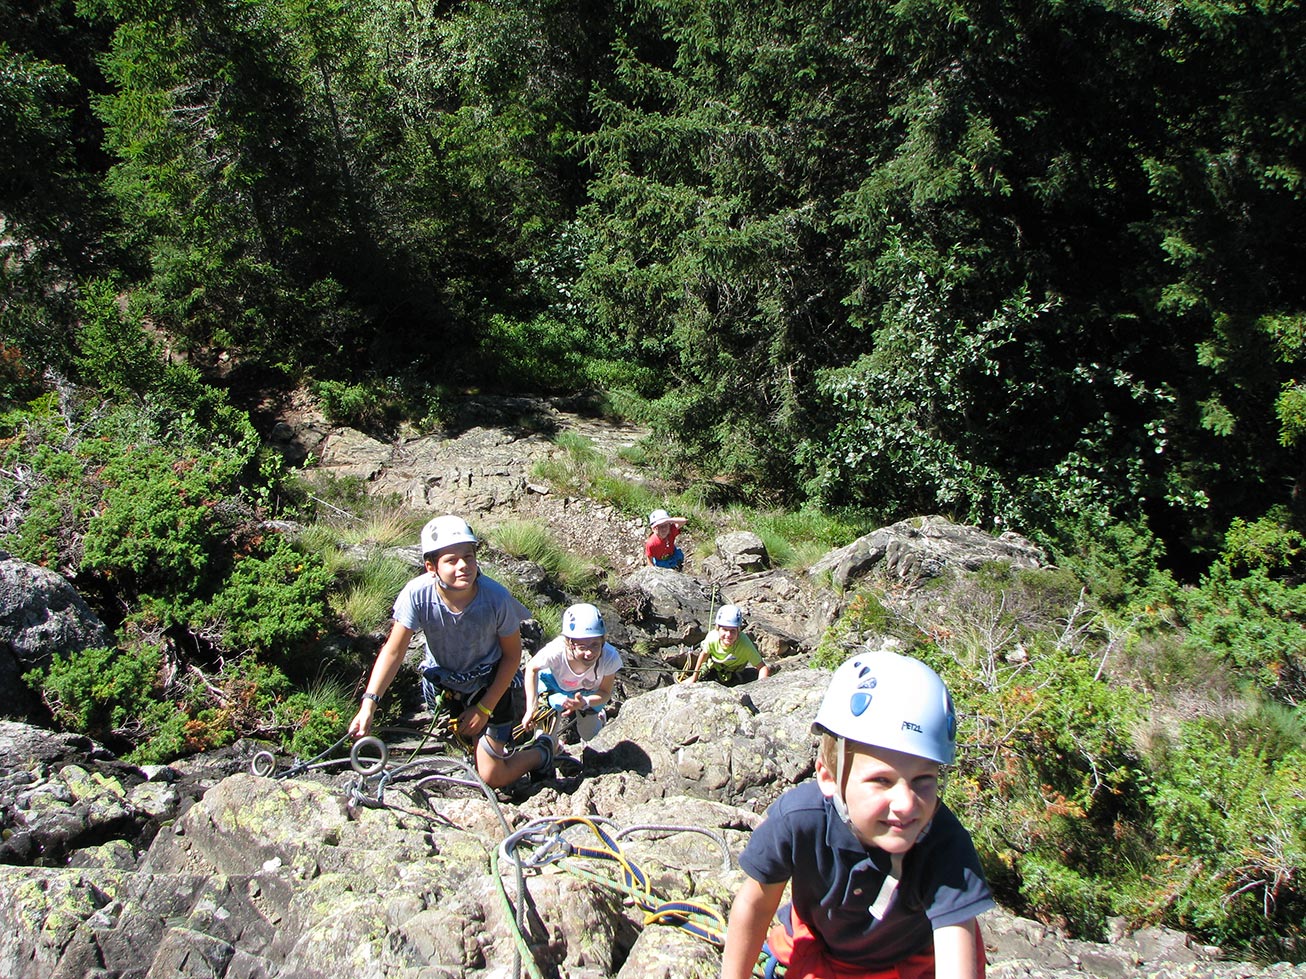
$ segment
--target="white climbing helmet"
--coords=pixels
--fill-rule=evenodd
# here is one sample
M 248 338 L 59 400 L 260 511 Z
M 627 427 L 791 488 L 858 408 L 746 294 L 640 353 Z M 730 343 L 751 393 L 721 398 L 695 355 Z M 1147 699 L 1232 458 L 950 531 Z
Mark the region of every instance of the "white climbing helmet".
M 650 528 L 655 528 L 661 524 L 671 522 L 672 518 L 666 509 L 656 509 L 649 514 L 649 524 Z
M 462 543 L 479 544 L 478 540 L 465 520 L 452 514 L 432 518 L 421 530 L 421 548 L 423 556 Z
M 715 617 L 715 625 L 731 628 L 742 628 L 742 610 L 735 604 L 724 604 L 718 610 Z
M 605 624 L 600 610 L 592 604 L 580 603 L 567 608 L 562 617 L 562 632 L 565 637 L 576 639 L 603 637 L 606 633 Z
M 936 672 L 919 660 L 889 651 L 859 653 L 835 669 L 812 728 L 814 734 L 824 731 L 848 741 L 899 751 L 946 765 L 953 763 L 956 747 L 956 717 L 951 695 Z

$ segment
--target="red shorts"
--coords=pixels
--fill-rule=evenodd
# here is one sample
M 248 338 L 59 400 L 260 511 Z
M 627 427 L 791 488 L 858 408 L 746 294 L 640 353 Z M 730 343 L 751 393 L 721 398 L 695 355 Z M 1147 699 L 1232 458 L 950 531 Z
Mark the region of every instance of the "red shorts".
M 773 925 L 766 941 L 772 952 L 786 968 L 785 979 L 935 979 L 935 960 L 933 951 L 912 956 L 893 967 L 879 972 L 868 971 L 864 968 L 839 961 L 830 955 L 824 943 L 791 910 L 790 921 L 794 931 L 792 937 L 782 924 Z M 986 960 L 978 924 L 974 926 L 979 947 L 978 964 L 978 979 L 985 979 Z

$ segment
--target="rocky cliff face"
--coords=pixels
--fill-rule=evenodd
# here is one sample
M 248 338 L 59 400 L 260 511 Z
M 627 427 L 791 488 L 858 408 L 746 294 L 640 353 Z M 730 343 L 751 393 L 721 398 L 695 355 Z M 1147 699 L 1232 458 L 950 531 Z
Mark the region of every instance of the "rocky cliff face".
M 814 770 L 810 723 L 827 677 L 804 666 L 814 643 L 842 609 L 841 590 L 863 574 L 879 573 L 908 586 L 943 569 L 1000 560 L 1036 567 L 1043 556 L 1014 534 L 997 537 L 928 517 L 893 525 L 826 557 L 808 575 L 770 568 L 762 543 L 747 533 L 722 535 L 712 556 L 683 574 L 638 566 L 643 527 L 591 501 L 558 498 L 528 480 L 532 462 L 553 450 L 539 427 L 504 424 L 392 446 L 340 431 L 313 445 L 328 467 L 362 473 L 380 489 L 401 489 L 414 506 L 486 519 L 511 515 L 544 519 L 564 542 L 627 573 L 609 598 L 612 638 L 626 654 L 613 719 L 592 743 L 565 743 L 556 778 L 495 794 L 476 784 L 458 750 L 437 741 L 423 745 L 395 732 L 385 764 L 336 754 L 288 779 L 286 765 L 254 743 L 152 769 L 125 765 L 88 740 L 0 721 L 0 977 L 356 977 L 360 979 L 475 979 L 526 975 L 575 979 L 695 979 L 717 975 L 720 954 L 710 941 L 741 878 L 736 857 L 768 804 Z M 998 911 L 983 920 L 994 979 L 1306 977 L 1306 967 L 1227 962 L 1175 933 L 1146 930 L 1100 945 L 1073 941 L 1051 928 Z M 741 687 L 673 683 L 677 654 L 700 641 L 723 600 L 742 605 L 776 675 Z M 42 616 L 17 612 L 0 621 L 0 666 L 30 661 L 25 630 Z M 50 609 L 19 588 L 4 608 Z M 72 643 L 102 642 L 92 616 Z
M 732 690 L 710 683 L 665 687 L 635 696 L 591 744 L 566 746 L 557 778 L 499 795 L 473 785 L 460 755 L 439 743 L 414 758 L 395 746 L 382 769 L 362 775 L 341 755 L 294 779 L 249 774 L 258 745 L 247 745 L 165 768 L 135 769 L 105 757 L 92 744 L 8 722 L 0 724 L 0 804 L 7 846 L 0 872 L 0 973 L 12 979 L 63 977 L 360 977 L 380 979 L 470 979 L 530 975 L 599 979 L 707 979 L 719 970 L 718 952 L 701 934 L 716 932 L 741 877 L 736 857 L 767 804 L 789 785 L 811 776 L 813 744 L 807 729 L 826 677 L 817 671 L 793 670 Z M 995 979 L 1172 976 L 1212 979 L 1259 976 L 1306 979 L 1306 968 L 1226 962 L 1178 934 L 1149 929 L 1104 946 L 1069 940 L 1050 928 L 997 911 L 982 920 Z M 373 756 L 364 755 L 358 767 L 376 768 Z

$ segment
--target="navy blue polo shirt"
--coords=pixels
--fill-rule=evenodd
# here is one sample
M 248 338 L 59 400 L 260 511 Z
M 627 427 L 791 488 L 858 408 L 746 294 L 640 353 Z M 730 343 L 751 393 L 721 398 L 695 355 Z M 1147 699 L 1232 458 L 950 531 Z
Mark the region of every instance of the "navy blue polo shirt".
M 933 929 L 964 922 L 996 907 L 969 834 L 941 802 L 929 828 L 904 857 L 901 881 L 882 920 L 876 920 L 869 912 L 891 867 L 890 854 L 878 848 L 866 849 L 841 819 L 813 779 L 785 792 L 767 811 L 766 819 L 754 830 L 740 858 L 741 868 L 752 878 L 767 885 L 791 880 L 792 907 L 800 919 L 824 941 L 831 956 L 873 972 L 888 969 L 910 956 L 933 950 Z M 788 927 L 787 907 L 780 916 Z

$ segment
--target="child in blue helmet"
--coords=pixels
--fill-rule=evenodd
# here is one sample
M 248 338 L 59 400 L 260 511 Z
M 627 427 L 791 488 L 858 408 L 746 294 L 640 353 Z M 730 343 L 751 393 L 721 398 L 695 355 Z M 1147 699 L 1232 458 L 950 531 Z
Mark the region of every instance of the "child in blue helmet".
M 742 610 L 735 604 L 723 604 L 715 615 L 715 627 L 703 640 L 699 655 L 687 682 L 696 682 L 700 677 L 717 680 L 724 685 L 730 686 L 769 676 L 770 670 L 752 639 L 742 632 L 743 624 Z
M 954 760 L 956 729 L 951 697 L 939 676 L 922 662 L 887 651 L 857 655 L 835 670 L 812 729 L 821 737 L 814 779 L 784 792 L 752 835 L 739 860 L 747 878 L 735 897 L 729 916 L 721 979 L 748 979 L 766 942 L 773 957 L 787 966 L 786 979 L 934 979 L 983 979 L 984 957 L 976 917 L 995 906 L 969 835 L 940 799 L 943 767 Z M 779 908 L 786 884 L 791 884 L 791 903 Z
M 623 665 L 619 652 L 605 640 L 606 627 L 600 610 L 591 603 L 571 605 L 562 615 L 562 633 L 539 650 L 528 662 L 525 673 L 526 701 L 524 726 L 528 729 L 534 726 L 533 718 L 539 697 L 543 696 L 556 713 L 573 717 L 581 739 L 587 741 L 598 735 L 606 720 L 603 707 L 611 698 L 616 675 Z
M 368 735 L 378 703 L 400 668 L 415 632 L 422 631 L 426 649 L 422 667 L 423 698 L 434 711 L 442 704 L 455 712 L 458 734 L 474 747 L 477 773 L 491 788 L 504 788 L 531 771 L 553 765 L 554 744 L 544 737 L 523 750 L 510 751 L 512 732 L 522 715 L 524 700 L 521 671 L 522 649 L 520 625 L 530 614 L 500 583 L 480 573 L 477 561 L 478 540 L 465 520 L 448 514 L 428 521 L 420 535 L 426 572 L 408 581 L 394 602 L 392 630 L 377 656 L 359 709 L 347 730 L 352 737 Z

